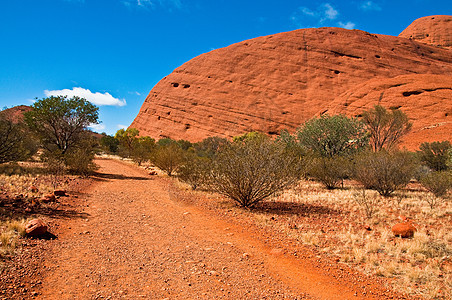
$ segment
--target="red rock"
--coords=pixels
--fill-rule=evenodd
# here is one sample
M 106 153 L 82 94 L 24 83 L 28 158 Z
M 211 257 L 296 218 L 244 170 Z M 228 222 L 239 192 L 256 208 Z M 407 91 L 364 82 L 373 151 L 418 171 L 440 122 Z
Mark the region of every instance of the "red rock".
M 41 197 L 41 201 L 44 203 L 47 203 L 56 201 L 56 198 L 54 194 L 49 194 L 45 195 L 42 199 Z
M 374 89 L 373 95 L 378 97 L 367 97 L 369 107 L 379 103 L 381 92 L 386 90 L 379 82 L 403 75 L 418 74 L 443 75 L 441 90 L 429 91 L 429 85 L 440 84 L 431 81 L 421 88 L 423 92 L 417 95 L 398 96 L 394 94 L 391 98 L 405 101 L 402 107 L 411 116 L 415 129 L 412 134 L 416 135 L 416 142 L 434 132 L 439 132 L 452 126 L 446 108 L 451 102 L 446 82 L 452 74 L 452 51 L 401 37 L 372 34 L 362 31 L 337 28 L 311 28 L 282 33 L 248 40 L 198 56 L 179 67 L 171 74 L 161 80 L 150 92 L 130 127 L 137 128 L 142 135 L 148 135 L 156 139 L 167 137 L 197 141 L 213 135 L 229 137 L 248 131 L 260 131 L 274 135 L 284 128 L 292 132 L 305 121 L 328 110 L 335 111 L 346 103 L 343 96 L 352 93 L 357 86 L 370 93 L 366 88 Z M 437 129 L 427 130 L 421 129 L 448 121 Z M 433 105 L 432 109 L 418 102 L 426 99 Z M 385 92 L 383 100 L 387 106 L 393 106 Z M 353 110 L 345 111 L 349 114 L 359 113 L 357 105 Z M 412 86 L 422 82 L 423 78 L 413 79 Z M 438 133 L 436 138 L 450 133 Z M 401 87 L 400 92 L 411 91 Z M 368 87 L 361 86 L 368 81 Z M 435 98 L 441 93 L 440 99 Z
M 35 186 L 31 186 L 30 189 L 31 192 L 36 193 L 39 191 L 37 187 Z
M 442 15 L 437 15 L 433 16 L 429 16 L 420 18 L 416 20 L 401 33 L 400 32 L 399 37 L 409 38 L 410 39 L 428 44 L 445 48 L 452 49 L 452 16 Z
M 54 193 L 55 196 L 66 196 L 66 191 L 64 190 L 55 190 Z
M 47 233 L 47 226 L 42 220 L 38 219 L 32 219 L 34 220 L 31 220 L 25 225 L 25 229 L 28 236 L 35 237 L 37 237 Z
M 399 236 L 403 238 L 410 238 L 414 236 L 414 233 L 416 230 L 412 223 L 408 222 L 403 222 L 405 223 L 400 223 L 396 224 L 392 227 L 392 231 L 395 236 Z
M 151 171 L 150 173 L 149 171 L 149 175 L 157 175 L 159 174 L 155 171 Z

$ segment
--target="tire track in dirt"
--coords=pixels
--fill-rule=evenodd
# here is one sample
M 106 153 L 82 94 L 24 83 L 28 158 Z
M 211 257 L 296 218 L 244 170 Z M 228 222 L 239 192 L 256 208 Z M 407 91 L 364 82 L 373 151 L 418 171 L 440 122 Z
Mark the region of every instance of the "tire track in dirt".
M 173 200 L 170 191 L 167 178 L 152 177 L 136 167 L 114 160 L 96 160 L 100 167 L 98 179 L 87 191 L 87 196 L 79 199 L 88 215 L 87 219 L 61 220 L 59 239 L 50 244 L 48 252 L 44 254 L 45 264 L 40 299 L 360 299 L 355 286 L 344 284 L 321 272 L 310 264 L 276 251 L 260 239 L 253 236 L 254 232 L 220 219 L 201 208 Z

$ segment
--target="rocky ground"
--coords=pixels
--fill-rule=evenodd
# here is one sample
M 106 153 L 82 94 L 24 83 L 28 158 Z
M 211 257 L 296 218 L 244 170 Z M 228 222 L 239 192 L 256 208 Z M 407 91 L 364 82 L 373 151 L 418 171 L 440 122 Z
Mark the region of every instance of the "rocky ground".
M 88 187 L 69 193 L 70 197 L 60 199 L 61 205 L 76 212 L 64 217 L 44 216 L 52 231 L 58 238 L 54 240 L 27 240 L 22 251 L 1 272 L 0 299 L 142 299 L 406 299 L 403 295 L 387 290 L 382 281 L 367 277 L 332 260 L 322 257 L 285 237 L 275 234 L 241 218 L 240 214 L 232 216 L 223 210 L 213 210 L 199 205 L 192 198 L 193 194 L 181 190 L 172 178 L 148 175 L 145 171 L 119 161 L 111 160 L 97 160 L 101 168 Z

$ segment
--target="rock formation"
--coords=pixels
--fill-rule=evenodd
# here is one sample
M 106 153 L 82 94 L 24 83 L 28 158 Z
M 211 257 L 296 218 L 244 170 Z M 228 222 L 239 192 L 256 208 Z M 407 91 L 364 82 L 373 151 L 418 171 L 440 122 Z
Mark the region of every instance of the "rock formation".
M 228 137 L 250 131 L 257 130 L 273 135 L 284 129 L 293 130 L 312 117 L 322 113 L 339 111 L 351 114 L 358 113 L 358 106 L 349 111 L 343 109 L 344 97 L 355 94 L 356 88 L 373 88 L 379 96 L 386 87 L 378 83 L 393 78 L 410 81 L 409 89 L 416 85 L 413 81 L 416 74 L 437 74 L 447 81 L 452 75 L 452 51 L 405 38 L 373 34 L 358 30 L 349 30 L 338 28 L 319 28 L 315 29 L 304 29 L 252 39 L 201 55 L 189 61 L 164 78 L 151 90 L 131 127 L 139 129 L 141 134 L 157 138 L 167 137 L 197 141 L 213 135 Z M 430 82 L 422 87 L 428 90 L 413 96 L 403 96 L 399 99 L 422 100 L 427 99 L 436 106 L 435 116 L 442 114 L 444 122 L 451 122 L 444 108 L 451 100 L 447 90 L 429 91 L 436 83 Z M 406 111 L 415 123 L 415 128 L 424 128 L 438 123 L 438 119 L 431 114 L 427 119 L 411 114 L 416 111 L 414 107 Z M 389 100 L 389 94 L 385 92 L 383 96 L 388 106 L 394 106 Z M 367 100 L 374 101 L 373 95 L 368 95 Z M 441 97 L 428 97 L 440 93 Z M 405 78 L 399 75 L 413 75 Z M 395 91 L 391 98 L 397 98 Z M 412 107 L 402 105 L 401 109 Z
M 399 37 L 408 38 L 417 41 L 436 46 L 445 48 L 452 49 L 452 16 L 442 15 L 435 16 L 430 16 L 421 18 L 416 20 L 401 33 L 400 32 Z

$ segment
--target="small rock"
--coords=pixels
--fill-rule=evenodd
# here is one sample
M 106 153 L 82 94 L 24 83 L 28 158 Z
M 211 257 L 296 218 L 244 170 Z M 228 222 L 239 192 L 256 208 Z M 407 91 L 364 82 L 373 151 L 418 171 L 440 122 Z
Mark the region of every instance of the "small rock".
M 56 201 L 56 198 L 54 194 L 49 194 L 45 195 L 42 199 L 41 197 L 41 202 L 46 203 L 52 202 Z
M 54 193 L 55 196 L 67 196 L 66 191 L 64 190 L 55 190 Z
M 372 231 L 372 227 L 371 229 L 370 225 L 364 225 L 364 229 L 368 231 Z
M 414 236 L 414 231 L 415 233 L 416 229 L 411 222 L 403 222 L 405 223 L 400 223 L 396 224 L 392 227 L 392 231 L 393 233 L 396 237 L 399 236 L 403 238 L 410 238 Z
M 42 220 L 38 219 L 32 219 L 34 220 L 30 220 L 25 226 L 25 229 L 28 236 L 34 237 L 38 237 L 47 233 L 47 226 Z
M 37 193 L 39 191 L 37 187 L 33 185 L 33 186 L 30 187 L 30 191 L 34 193 Z
M 155 171 L 151 171 L 150 173 L 149 171 L 149 175 L 154 175 L 152 176 L 157 175 L 159 174 Z

